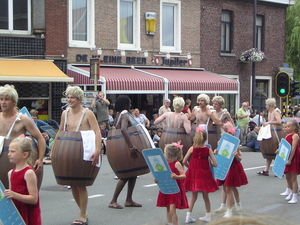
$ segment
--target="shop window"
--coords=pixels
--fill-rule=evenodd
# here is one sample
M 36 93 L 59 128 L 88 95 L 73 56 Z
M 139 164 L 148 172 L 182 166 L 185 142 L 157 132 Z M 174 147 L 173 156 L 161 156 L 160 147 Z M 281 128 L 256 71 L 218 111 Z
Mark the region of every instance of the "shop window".
M 94 33 L 95 27 L 94 22 L 95 18 L 94 11 L 94 0 L 70 0 L 69 3 L 69 46 L 72 47 L 87 47 L 85 48 L 95 47 L 95 37 Z
M 232 52 L 231 51 L 232 32 L 232 13 L 233 12 L 224 10 L 222 11 L 221 24 L 221 52 L 228 53 Z
M 31 0 L 4 0 L 0 1 L 0 13 L 1 17 L 0 22 L 0 33 L 17 34 L 30 34 L 31 28 Z
M 140 0 L 118 0 L 118 49 L 131 50 L 140 50 Z
M 162 0 L 161 3 L 161 16 L 160 21 L 161 19 L 161 23 L 160 30 L 161 28 L 160 45 L 160 51 L 163 52 L 181 52 L 181 2 L 179 1 L 167 0 Z

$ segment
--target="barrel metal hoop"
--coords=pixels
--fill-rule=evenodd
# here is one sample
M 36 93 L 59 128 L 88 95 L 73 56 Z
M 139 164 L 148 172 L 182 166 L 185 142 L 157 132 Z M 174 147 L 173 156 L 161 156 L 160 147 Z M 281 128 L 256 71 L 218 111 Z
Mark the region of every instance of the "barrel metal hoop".
M 188 134 L 185 132 L 179 132 L 175 131 L 163 130 L 164 133 L 177 134 Z
M 148 169 L 150 167 L 146 166 L 141 166 L 143 167 L 138 167 L 126 170 L 117 171 L 113 171 L 117 174 L 119 174 L 132 172 L 140 170 Z
M 59 137 L 56 139 L 60 140 L 64 140 L 77 141 L 82 141 L 82 138 L 78 138 L 68 137 Z
M 86 177 L 72 177 L 60 176 L 56 176 L 55 174 L 55 178 L 61 180 L 85 180 L 87 181 L 91 180 L 95 180 L 95 176 L 94 178 Z

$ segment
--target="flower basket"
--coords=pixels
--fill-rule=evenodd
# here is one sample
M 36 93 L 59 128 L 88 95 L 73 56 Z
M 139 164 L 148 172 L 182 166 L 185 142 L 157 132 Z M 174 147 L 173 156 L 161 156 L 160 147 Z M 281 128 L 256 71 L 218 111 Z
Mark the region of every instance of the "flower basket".
M 250 49 L 242 53 L 239 59 L 242 63 L 253 62 L 260 62 L 264 59 L 266 58 L 265 54 L 261 51 L 257 49 L 253 48 Z

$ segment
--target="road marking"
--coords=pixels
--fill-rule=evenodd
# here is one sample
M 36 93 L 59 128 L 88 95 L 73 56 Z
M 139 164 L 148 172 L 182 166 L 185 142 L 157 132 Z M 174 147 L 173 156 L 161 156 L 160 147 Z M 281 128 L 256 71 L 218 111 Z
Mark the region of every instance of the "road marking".
M 158 185 L 155 183 L 154 184 L 144 185 L 142 186 L 145 187 L 153 187 Z
M 252 170 L 257 169 L 264 168 L 266 166 L 257 166 L 259 167 L 255 167 L 245 168 L 244 171 Z
M 271 205 L 258 209 L 252 212 L 257 213 L 262 213 L 270 210 L 273 209 L 277 208 L 283 205 L 284 204 L 275 204 Z
M 88 196 L 88 199 L 100 197 L 106 196 L 103 194 L 96 194 L 98 195 L 94 195 Z M 75 201 L 75 199 L 70 199 L 70 201 Z

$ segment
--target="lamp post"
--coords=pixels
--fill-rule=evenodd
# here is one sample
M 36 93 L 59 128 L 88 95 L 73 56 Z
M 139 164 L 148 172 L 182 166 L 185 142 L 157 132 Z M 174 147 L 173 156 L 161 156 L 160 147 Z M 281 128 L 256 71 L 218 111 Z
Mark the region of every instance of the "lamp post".
M 256 40 L 257 33 L 256 24 L 257 6 L 257 0 L 254 0 L 254 4 L 253 21 L 253 48 L 256 48 L 257 46 L 257 38 Z M 254 60 L 252 63 L 252 106 L 253 112 L 255 111 L 254 106 L 255 91 L 256 87 L 255 79 L 256 73 L 256 63 Z

